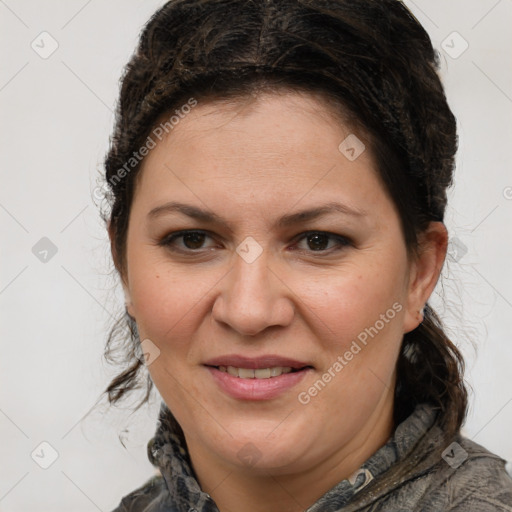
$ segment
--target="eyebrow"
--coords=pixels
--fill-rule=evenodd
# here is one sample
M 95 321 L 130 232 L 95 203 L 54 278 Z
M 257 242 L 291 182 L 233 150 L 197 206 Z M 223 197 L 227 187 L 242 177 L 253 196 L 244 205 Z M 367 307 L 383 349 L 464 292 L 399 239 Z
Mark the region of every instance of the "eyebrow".
M 330 214 L 337 213 L 358 218 L 368 215 L 367 211 L 350 207 L 344 204 L 335 202 L 331 202 L 321 206 L 288 214 L 281 217 L 274 223 L 274 228 L 284 228 L 316 219 Z M 151 210 L 146 217 L 151 220 L 168 214 L 179 213 L 200 221 L 207 223 L 220 225 L 226 227 L 232 231 L 232 227 L 228 221 L 210 210 L 202 209 L 192 205 L 186 204 L 180 202 L 172 201 L 156 207 Z

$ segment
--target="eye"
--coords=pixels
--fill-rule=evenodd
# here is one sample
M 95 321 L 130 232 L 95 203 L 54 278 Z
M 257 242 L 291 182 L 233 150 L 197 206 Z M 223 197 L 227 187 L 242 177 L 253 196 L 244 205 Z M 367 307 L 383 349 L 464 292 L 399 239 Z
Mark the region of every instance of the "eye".
M 206 231 L 194 230 L 185 230 L 169 234 L 160 241 L 159 245 L 166 247 L 173 251 L 192 254 L 201 252 L 201 250 L 212 249 L 216 246 L 204 247 L 205 240 L 209 238 L 213 240 Z M 349 239 L 340 235 L 319 231 L 309 231 L 301 234 L 295 238 L 296 242 L 306 241 L 308 248 L 304 249 L 299 247 L 298 251 L 325 254 L 333 253 L 333 250 L 339 250 L 344 247 L 352 245 Z M 177 240 L 182 243 L 176 244 Z M 329 247 L 330 243 L 334 244 Z
M 350 240 L 345 237 L 331 233 L 319 231 L 310 231 L 300 235 L 299 241 L 305 240 L 310 250 L 304 249 L 308 252 L 328 253 L 332 252 L 333 246 L 329 247 L 329 241 L 334 241 L 334 249 L 338 248 L 337 250 L 346 246 L 350 246 L 351 244 Z
M 162 239 L 158 244 L 167 247 L 174 251 L 181 252 L 194 252 L 204 248 L 202 246 L 206 238 L 211 238 L 205 231 L 187 230 L 170 234 Z M 180 239 L 182 239 L 183 244 L 179 247 L 174 246 L 175 242 Z

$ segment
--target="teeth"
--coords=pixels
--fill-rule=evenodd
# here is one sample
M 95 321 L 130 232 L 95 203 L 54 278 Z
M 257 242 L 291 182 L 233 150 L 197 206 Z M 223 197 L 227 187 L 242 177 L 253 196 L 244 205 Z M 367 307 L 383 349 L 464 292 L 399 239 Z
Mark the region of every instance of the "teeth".
M 256 369 L 239 368 L 231 366 L 219 366 L 218 369 L 223 372 L 226 372 L 231 375 L 237 377 L 246 379 L 250 379 L 254 378 L 259 379 L 265 379 L 279 376 L 282 374 L 290 373 L 293 369 L 290 367 L 277 367 L 261 369 Z
M 269 368 L 265 369 L 256 369 L 254 372 L 254 373 L 255 378 L 264 379 L 262 378 L 266 379 L 270 378 L 271 374 L 271 369 Z
M 282 368 L 278 367 L 275 367 L 270 369 L 270 376 L 273 377 L 279 376 L 282 372 Z
M 255 378 L 255 371 L 254 369 L 250 369 L 238 368 L 238 377 L 243 378 Z

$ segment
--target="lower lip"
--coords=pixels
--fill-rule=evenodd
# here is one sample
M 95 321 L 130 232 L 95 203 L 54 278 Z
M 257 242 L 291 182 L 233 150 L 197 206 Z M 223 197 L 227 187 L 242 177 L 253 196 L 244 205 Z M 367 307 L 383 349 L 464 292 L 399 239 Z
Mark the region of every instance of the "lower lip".
M 272 377 L 265 379 L 246 379 L 233 376 L 226 372 L 222 372 L 215 367 L 206 367 L 220 388 L 227 394 L 236 399 L 249 400 L 266 400 L 274 398 L 297 385 L 312 369 L 308 368 L 302 370 L 281 375 L 277 377 Z

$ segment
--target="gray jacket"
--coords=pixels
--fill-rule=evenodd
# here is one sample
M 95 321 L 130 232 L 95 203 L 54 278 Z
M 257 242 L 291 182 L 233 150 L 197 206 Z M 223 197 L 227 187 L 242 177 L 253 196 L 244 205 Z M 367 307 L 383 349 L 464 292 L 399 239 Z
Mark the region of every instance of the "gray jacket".
M 512 479 L 505 470 L 505 461 L 474 442 L 459 435 L 447 446 L 443 443 L 441 432 L 436 423 L 436 413 L 430 405 L 422 404 L 417 407 L 413 414 L 398 426 L 389 441 L 369 458 L 352 478 L 340 482 L 318 499 L 306 512 L 478 512 L 512 512 Z M 182 433 L 163 401 L 156 435 L 148 444 L 148 458 L 162 473 L 150 479 L 143 485 L 123 498 L 114 512 L 219 512 L 214 500 L 201 489 L 194 475 Z

